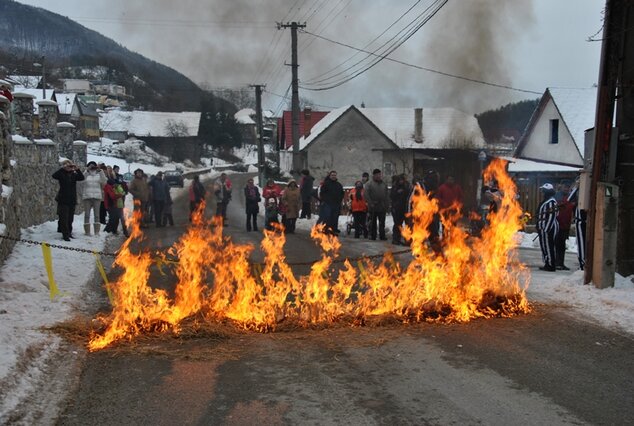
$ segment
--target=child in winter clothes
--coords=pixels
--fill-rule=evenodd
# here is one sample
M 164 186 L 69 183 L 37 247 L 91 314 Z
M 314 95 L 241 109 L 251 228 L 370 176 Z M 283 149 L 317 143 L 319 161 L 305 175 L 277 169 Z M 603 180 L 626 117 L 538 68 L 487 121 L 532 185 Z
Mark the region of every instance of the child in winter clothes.
M 163 212 L 163 225 L 167 225 L 169 223 L 170 226 L 174 226 L 174 220 L 172 214 L 172 209 L 173 201 L 171 197 L 170 190 L 169 186 L 167 190 L 167 195 Z
M 265 199 L 265 229 L 269 230 L 273 230 L 272 223 L 279 223 L 278 218 L 278 203 L 276 197 L 270 197 Z

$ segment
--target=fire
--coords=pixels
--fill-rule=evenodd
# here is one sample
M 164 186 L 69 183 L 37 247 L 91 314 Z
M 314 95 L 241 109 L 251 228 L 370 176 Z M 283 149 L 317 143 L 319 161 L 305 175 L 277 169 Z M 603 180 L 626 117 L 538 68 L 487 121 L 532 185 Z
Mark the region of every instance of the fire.
M 113 287 L 114 299 L 113 310 L 104 320 L 107 326 L 103 334 L 91 336 L 89 350 L 98 350 L 120 339 L 131 338 L 145 331 L 177 330 L 182 320 L 196 314 L 208 321 L 220 322 L 229 321 L 241 328 L 260 331 L 272 331 L 284 320 L 306 325 L 344 321 L 357 324 L 377 316 L 390 315 L 405 322 L 443 320 L 465 322 L 478 317 L 507 316 L 531 311 L 524 292 L 529 273 L 519 262 L 515 234 L 521 227 L 523 213 L 516 200 L 516 187 L 505 171 L 505 163 L 496 159 L 484 172 L 485 181 L 496 180 L 503 195 L 497 212 L 488 215 L 489 225 L 482 230 L 481 238 L 473 238 L 456 224 L 460 213 L 440 212 L 436 201 L 418 189 L 414 193 L 409 227 L 403 228 L 403 236 L 411 242 L 412 257 L 409 263 L 399 262 L 388 252 L 378 264 L 369 259 L 354 261 L 337 259 L 341 244 L 336 237 L 325 234 L 319 225 L 312 229 L 311 236 L 322 250 L 321 258 L 313 263 L 309 273 L 298 277 L 294 273 L 284 254 L 285 236 L 281 227 L 265 232 L 261 245 L 265 261 L 254 264 L 249 260 L 254 246 L 236 244 L 222 234 L 221 223 L 203 219 L 204 205 L 195 213 L 192 225 L 170 251 L 179 258 L 175 271 L 177 282 L 173 300 L 162 290 L 152 289 L 148 284 L 153 258 L 148 252 L 133 253 L 130 244 L 143 238 L 138 225 L 140 218 L 135 216 L 131 222 L 132 236 L 124 244 L 115 263 L 125 271 Z M 443 231 L 441 247 L 429 243 L 431 223 L 440 214 Z

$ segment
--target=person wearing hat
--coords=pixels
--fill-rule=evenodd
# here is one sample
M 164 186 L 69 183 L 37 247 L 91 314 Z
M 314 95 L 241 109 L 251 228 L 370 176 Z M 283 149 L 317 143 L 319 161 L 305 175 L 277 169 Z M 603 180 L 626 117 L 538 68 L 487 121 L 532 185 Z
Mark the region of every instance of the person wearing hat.
M 556 261 L 555 242 L 559 228 L 559 224 L 557 220 L 558 205 L 555 199 L 555 190 L 552 184 L 546 183 L 539 187 L 544 195 L 544 197 L 538 209 L 537 220 L 537 229 L 544 266 L 538 269 L 551 272 L 556 271 Z
M 388 189 L 387 185 L 383 180 L 383 176 L 380 169 L 373 169 L 372 178 L 366 185 L 364 189 L 370 217 L 370 239 L 376 240 L 377 236 L 377 228 L 380 240 L 386 240 L 385 229 L 385 223 L 386 213 L 388 209 L 389 201 Z
M 163 180 L 163 172 L 159 171 L 153 180 L 148 184 L 151 190 L 152 208 L 155 217 L 156 227 L 164 227 L 163 217 L 164 209 L 169 196 L 169 185 Z
M 62 167 L 51 176 L 59 182 L 59 190 L 56 199 L 58 206 L 59 228 L 65 241 L 69 241 L 72 236 L 72 225 L 74 217 L 75 209 L 77 202 L 77 182 L 85 179 L 84 175 L 78 167 L 69 160 L 62 161 Z
M 86 235 L 90 235 L 91 231 L 90 214 L 92 209 L 94 218 L 93 225 L 94 234 L 99 235 L 101 224 L 99 220 L 100 205 L 103 201 L 103 188 L 107 181 L 106 177 L 95 161 L 89 161 L 84 175 L 85 179 L 82 183 L 82 196 L 84 211 L 84 231 Z

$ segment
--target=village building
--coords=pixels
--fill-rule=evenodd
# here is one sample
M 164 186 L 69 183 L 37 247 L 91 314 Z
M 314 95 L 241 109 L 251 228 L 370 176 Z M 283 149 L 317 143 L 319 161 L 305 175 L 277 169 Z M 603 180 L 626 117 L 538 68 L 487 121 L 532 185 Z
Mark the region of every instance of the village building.
M 248 145 L 256 145 L 258 142 L 257 128 L 256 115 L 256 111 L 250 108 L 244 108 L 235 113 L 234 117 L 240 129 L 242 137 L 243 144 Z M 268 110 L 264 110 L 262 113 L 262 120 L 263 124 L 262 131 L 263 132 L 262 139 L 265 144 L 270 142 L 276 128 L 276 119 L 272 111 Z
M 581 172 L 587 158 L 591 158 L 592 138 L 587 131 L 594 127 L 597 97 L 597 88 L 578 89 L 547 88 L 533 114 L 523 134 L 507 169 L 517 184 L 520 203 L 523 209 L 529 213 L 535 212 L 542 198 L 538 188 L 544 183 L 558 184 L 563 181 L 574 182 Z
M 100 121 L 102 136 L 111 139 L 122 142 L 131 137 L 135 137 L 144 141 L 146 145 L 158 153 L 168 157 L 175 161 L 182 161 L 186 159 L 198 163 L 202 153 L 202 149 L 198 133 L 201 112 L 166 112 L 109 110 L 101 113 Z
M 394 175 L 405 174 L 409 180 L 416 176 L 421 178 L 430 170 L 438 171 L 443 181 L 450 173 L 462 187 L 465 195 L 465 207 L 470 208 L 475 207 L 477 184 L 480 168 L 478 155 L 486 146 L 481 130 L 475 117 L 452 108 L 360 108 L 350 105 L 333 110 L 311 128 L 310 135 L 300 138 L 300 150 L 305 167 L 318 179 L 327 175 L 330 170 L 336 170 L 343 185 L 352 186 L 361 176 L 363 172 L 371 172 L 376 168 L 381 169 L 388 184 Z M 283 155 L 284 169 L 289 170 L 292 164 L 292 148 Z
M 280 151 L 281 150 L 292 148 L 292 111 L 284 111 L 281 117 L 277 119 L 277 145 Z M 300 111 L 299 120 L 299 136 L 308 137 L 310 134 L 313 127 L 329 113 L 329 111 L 314 111 L 311 107 L 307 107 L 302 111 Z

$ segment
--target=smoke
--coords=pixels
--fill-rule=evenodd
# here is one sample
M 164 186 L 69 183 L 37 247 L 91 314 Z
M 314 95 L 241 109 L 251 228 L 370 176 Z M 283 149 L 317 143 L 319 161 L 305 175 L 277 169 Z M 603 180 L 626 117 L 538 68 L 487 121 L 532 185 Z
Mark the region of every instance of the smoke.
M 513 85 L 513 75 L 517 72 L 512 53 L 514 46 L 527 32 L 534 20 L 534 15 L 532 1 L 518 0 L 499 1 L 495 0 L 468 0 L 448 3 L 437 21 L 433 22 L 433 34 L 429 34 L 425 47 L 426 56 L 430 58 L 435 69 L 483 81 L 504 85 Z M 456 105 L 467 111 L 477 111 L 494 101 L 512 96 L 514 94 L 504 89 L 490 88 L 466 81 L 443 77 L 428 76 L 430 87 L 436 87 L 437 102 L 446 105 Z
M 302 22 L 309 17 L 306 29 L 354 46 L 362 47 L 397 18 L 409 5 L 384 0 L 331 2 L 312 1 L 268 0 L 265 4 L 249 0 L 178 0 L 155 0 L 150 3 L 115 0 L 101 10 L 104 15 L 113 16 L 113 9 L 120 20 L 118 31 L 126 37 L 113 37 L 129 48 L 176 69 L 197 82 L 213 87 L 238 87 L 263 82 L 272 93 L 284 94 L 290 82 L 290 68 L 282 63 L 290 63 L 290 30 L 276 30 L 275 22 L 296 20 Z M 532 0 L 450 0 L 445 7 L 412 38 L 390 57 L 445 72 L 500 84 L 512 85 L 515 66 L 509 53 L 533 20 Z M 384 61 L 379 65 L 352 81 L 335 89 L 322 92 L 300 91 L 300 95 L 322 105 L 333 106 L 365 102 L 368 107 L 452 106 L 470 112 L 478 112 L 486 108 L 500 105 L 516 96 L 511 92 L 442 76 Z M 300 79 L 308 79 L 329 69 L 351 56 L 355 51 L 300 33 Z M 265 106 L 271 108 L 284 100 L 265 94 Z

